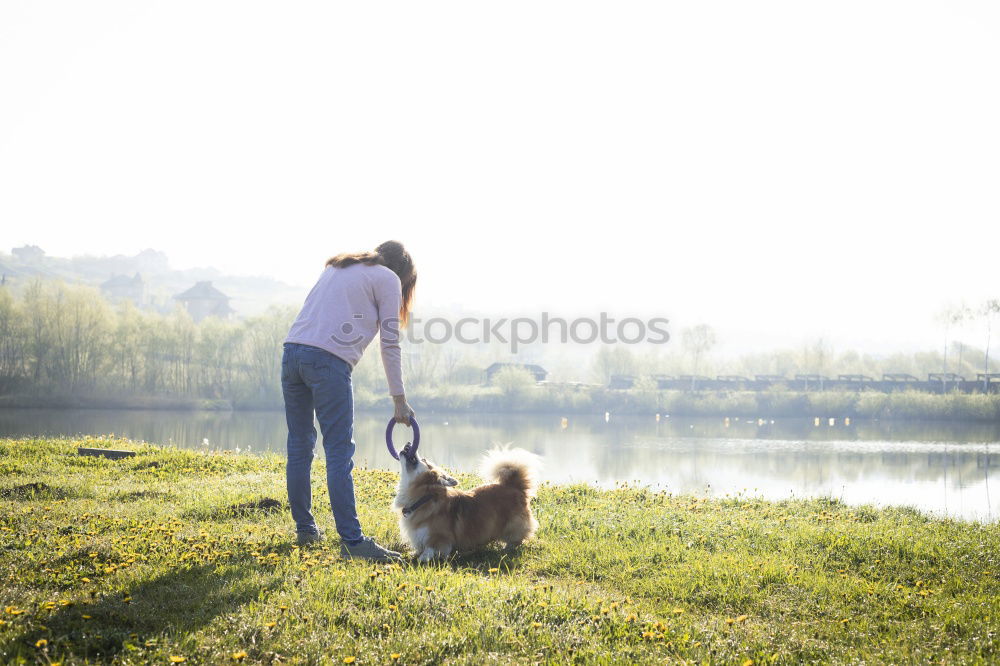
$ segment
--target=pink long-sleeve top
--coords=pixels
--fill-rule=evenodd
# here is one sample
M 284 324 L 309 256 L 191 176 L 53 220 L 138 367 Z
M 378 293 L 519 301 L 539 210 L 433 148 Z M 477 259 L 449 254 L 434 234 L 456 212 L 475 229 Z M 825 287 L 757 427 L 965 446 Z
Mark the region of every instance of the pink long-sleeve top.
M 392 270 L 382 265 L 355 264 L 344 268 L 327 267 L 307 297 L 284 342 L 305 344 L 323 349 L 339 357 L 354 367 L 361 358 L 368 344 L 379 334 L 382 359 L 390 394 L 396 396 L 404 393 L 402 377 L 399 315 L 402 297 L 400 280 Z

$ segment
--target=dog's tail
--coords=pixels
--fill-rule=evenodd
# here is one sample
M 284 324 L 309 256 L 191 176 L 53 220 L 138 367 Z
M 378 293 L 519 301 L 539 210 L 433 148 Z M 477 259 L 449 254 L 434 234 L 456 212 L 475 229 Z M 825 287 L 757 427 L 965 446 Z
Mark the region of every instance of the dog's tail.
M 481 474 L 485 479 L 520 490 L 528 496 L 533 496 L 537 487 L 537 478 L 541 463 L 540 457 L 523 449 L 517 448 L 512 449 L 498 447 L 487 453 L 481 468 Z

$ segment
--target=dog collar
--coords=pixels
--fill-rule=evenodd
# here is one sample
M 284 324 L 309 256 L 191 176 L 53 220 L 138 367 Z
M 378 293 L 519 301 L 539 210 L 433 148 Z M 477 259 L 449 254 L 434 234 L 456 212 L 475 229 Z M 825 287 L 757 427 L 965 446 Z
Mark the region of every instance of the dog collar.
M 435 497 L 429 494 L 423 496 L 413 503 L 406 507 L 402 508 L 402 515 L 405 517 L 410 515 L 414 512 L 421 506 Z

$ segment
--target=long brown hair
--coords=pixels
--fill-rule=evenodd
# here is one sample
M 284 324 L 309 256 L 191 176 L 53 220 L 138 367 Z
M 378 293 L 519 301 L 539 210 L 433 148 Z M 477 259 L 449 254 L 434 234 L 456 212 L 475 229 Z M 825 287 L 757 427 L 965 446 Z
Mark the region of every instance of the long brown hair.
M 417 281 L 417 273 L 412 258 L 401 242 L 390 240 L 379 245 L 374 251 L 353 253 L 342 253 L 331 258 L 326 262 L 326 266 L 344 268 L 359 263 L 370 265 L 383 265 L 390 269 L 399 277 L 402 288 L 402 300 L 399 315 L 401 327 L 405 327 L 409 321 L 414 289 Z

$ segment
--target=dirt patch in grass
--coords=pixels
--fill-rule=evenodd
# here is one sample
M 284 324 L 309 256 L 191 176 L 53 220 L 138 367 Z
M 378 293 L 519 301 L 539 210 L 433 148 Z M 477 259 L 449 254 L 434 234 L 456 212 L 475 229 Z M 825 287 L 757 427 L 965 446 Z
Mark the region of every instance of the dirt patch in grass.
M 271 498 L 262 498 L 258 500 L 233 505 L 227 508 L 224 513 L 230 516 L 243 516 L 257 514 L 268 514 L 281 511 L 283 507 L 282 503 L 278 500 Z
M 131 501 L 147 499 L 162 499 L 172 497 L 171 493 L 155 490 L 138 490 L 140 491 L 122 492 L 115 493 L 112 497 L 113 500 L 122 501 Z
M 59 499 L 67 497 L 68 493 L 63 489 L 50 486 L 42 482 L 31 482 L 24 484 L 0 489 L 0 497 L 7 499 L 21 500 L 42 499 Z
M 221 521 L 251 517 L 258 517 L 278 513 L 285 509 L 286 505 L 276 499 L 265 497 L 224 506 L 209 507 L 203 506 L 190 509 L 183 514 L 187 519 Z

